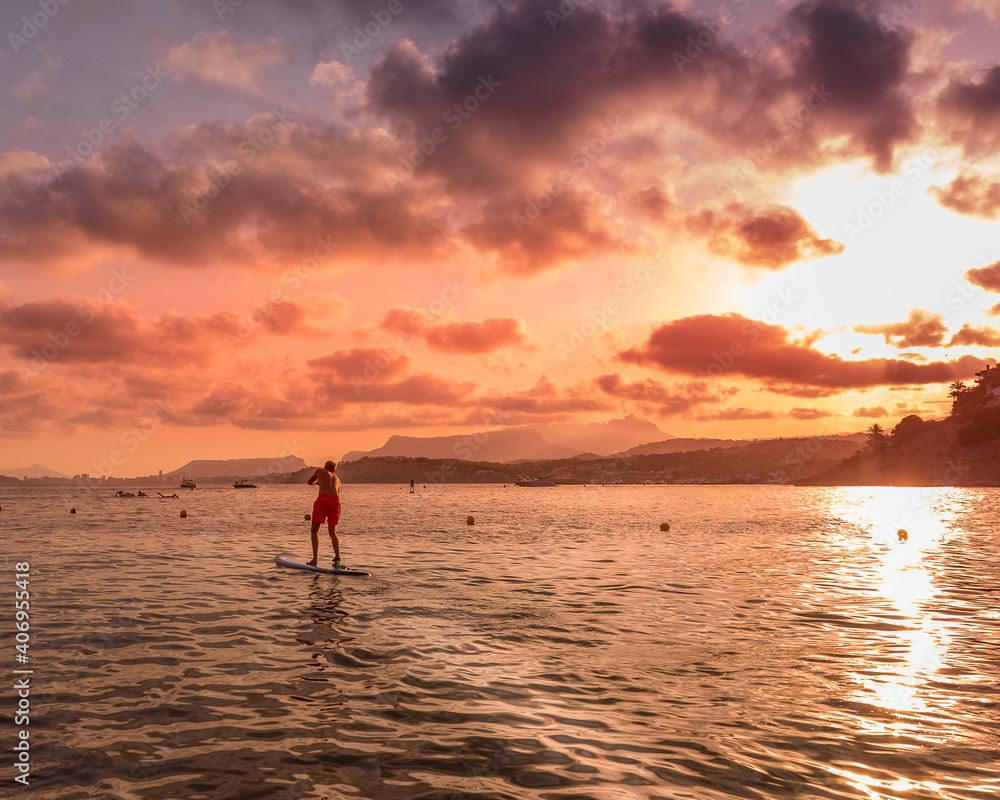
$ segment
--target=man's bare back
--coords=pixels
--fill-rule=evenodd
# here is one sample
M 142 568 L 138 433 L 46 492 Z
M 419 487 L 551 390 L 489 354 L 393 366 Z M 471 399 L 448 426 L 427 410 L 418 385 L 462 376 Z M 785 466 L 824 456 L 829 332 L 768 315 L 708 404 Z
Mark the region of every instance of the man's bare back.
M 341 484 L 339 477 L 334 473 L 322 467 L 316 469 L 315 473 L 311 476 L 308 482 L 309 485 L 318 485 L 319 493 L 324 494 L 328 494 L 339 495 Z

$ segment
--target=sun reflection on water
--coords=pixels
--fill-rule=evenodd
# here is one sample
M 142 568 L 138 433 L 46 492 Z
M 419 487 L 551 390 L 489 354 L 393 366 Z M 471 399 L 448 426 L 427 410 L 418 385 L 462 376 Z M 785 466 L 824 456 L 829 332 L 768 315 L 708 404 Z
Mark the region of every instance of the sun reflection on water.
M 921 721 L 931 716 L 942 719 L 946 702 L 933 687 L 937 672 L 947 663 L 951 640 L 945 623 L 931 612 L 940 590 L 935 583 L 933 567 L 942 543 L 946 541 L 960 509 L 953 488 L 851 487 L 842 490 L 830 513 L 848 524 L 843 527 L 848 538 L 869 550 L 868 571 L 871 604 L 859 600 L 858 619 L 872 623 L 873 632 L 859 644 L 869 653 L 867 658 L 860 659 L 854 676 L 860 687 L 852 699 L 881 709 L 885 712 L 857 716 L 865 732 L 876 736 L 915 733 L 922 738 L 935 736 Z M 899 796 L 895 793 L 917 790 L 936 791 L 936 784 L 898 775 L 893 777 L 866 775 L 856 769 L 830 768 L 873 800 Z M 858 531 L 866 535 L 859 543 Z
M 898 639 L 900 659 L 890 666 L 883 663 L 859 679 L 867 691 L 866 699 L 891 712 L 925 713 L 937 699 L 930 699 L 924 687 L 945 661 L 949 638 L 944 625 L 929 614 L 928 609 L 938 591 L 927 565 L 928 558 L 937 550 L 955 514 L 949 495 L 954 490 L 934 488 L 866 487 L 844 491 L 843 503 L 835 509 L 838 515 L 870 534 L 876 547 L 874 551 L 875 588 L 890 607 L 889 618 L 900 627 L 894 632 Z M 887 732 L 911 724 L 903 719 L 893 724 L 873 723 L 875 727 Z

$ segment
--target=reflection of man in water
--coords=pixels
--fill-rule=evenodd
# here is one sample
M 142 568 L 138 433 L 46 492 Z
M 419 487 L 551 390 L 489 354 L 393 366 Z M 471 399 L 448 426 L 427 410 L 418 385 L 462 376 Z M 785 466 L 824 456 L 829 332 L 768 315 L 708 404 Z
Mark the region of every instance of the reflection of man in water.
M 317 566 L 319 540 L 318 533 L 322 522 L 327 521 L 335 556 L 333 564 L 334 568 L 345 568 L 340 559 L 339 540 L 336 531 L 341 511 L 340 493 L 341 481 L 335 474 L 336 463 L 331 460 L 326 462 L 323 468 L 317 468 L 308 481 L 309 485 L 318 485 L 319 492 L 313 507 L 311 530 L 311 538 L 313 554 L 312 560 L 306 563 Z

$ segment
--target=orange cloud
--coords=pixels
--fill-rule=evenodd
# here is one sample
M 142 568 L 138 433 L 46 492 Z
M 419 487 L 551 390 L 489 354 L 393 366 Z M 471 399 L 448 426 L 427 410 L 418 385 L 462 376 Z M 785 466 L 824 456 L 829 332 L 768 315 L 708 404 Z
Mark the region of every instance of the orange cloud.
M 689 216 L 687 222 L 689 229 L 697 235 L 707 238 L 711 249 L 718 254 L 749 266 L 779 269 L 799 261 L 817 258 L 842 252 L 845 246 L 832 239 L 820 239 L 813 228 L 793 209 L 778 205 L 762 208 L 753 208 L 734 202 L 721 212 L 705 209 Z
M 472 321 L 434 324 L 426 313 L 403 306 L 391 309 L 385 314 L 379 327 L 387 332 L 423 339 L 430 348 L 438 351 L 459 354 L 486 354 L 507 346 L 533 347 L 532 337 L 523 319 L 516 317 L 489 318 L 482 321 Z
M 888 411 L 883 406 L 876 406 L 874 407 L 859 407 L 852 412 L 852 417 L 867 418 L 874 418 L 879 419 L 888 417 L 889 415 Z
M 610 373 L 592 379 L 595 386 L 601 391 L 610 396 L 639 403 L 644 409 L 644 413 L 656 413 L 662 416 L 671 416 L 689 413 L 697 406 L 722 402 L 739 390 L 735 387 L 720 387 L 709 381 L 697 381 L 669 386 L 658 380 L 649 377 L 641 381 L 626 382 L 620 373 Z
M 931 187 L 930 191 L 942 205 L 962 214 L 994 220 L 1000 213 L 1000 182 L 969 172 L 962 172 L 946 187 Z
M 784 393 L 795 394 L 800 387 L 808 393 L 817 388 L 835 390 L 941 383 L 967 378 L 983 367 L 983 360 L 969 356 L 946 362 L 915 363 L 900 359 L 872 359 L 851 361 L 815 350 L 809 341 L 794 342 L 786 329 L 731 313 L 723 315 L 698 315 L 668 322 L 655 329 L 644 344 L 619 352 L 616 357 L 621 362 L 656 367 L 673 372 L 708 378 L 736 375 L 767 382 L 777 382 Z
M 967 346 L 996 347 L 1000 346 L 1000 330 L 995 328 L 981 327 L 976 328 L 965 322 L 960 330 L 955 333 L 949 342 L 947 346 Z
M 808 420 L 826 418 L 839 415 L 835 412 L 827 409 L 796 407 L 785 412 L 789 416 L 795 419 L 803 419 Z
M 901 348 L 942 346 L 947 329 L 944 324 L 942 315 L 915 309 L 910 312 L 908 320 L 904 322 L 881 325 L 858 325 L 853 327 L 854 332 L 883 335 L 886 343 Z
M 966 278 L 972 283 L 990 291 L 1000 292 L 1000 260 L 986 267 L 972 269 L 966 272 Z
M 767 409 L 753 409 L 745 407 L 729 407 L 710 412 L 706 412 L 698 415 L 697 419 L 701 421 L 707 421 L 711 420 L 724 421 L 774 419 L 779 416 L 775 411 Z

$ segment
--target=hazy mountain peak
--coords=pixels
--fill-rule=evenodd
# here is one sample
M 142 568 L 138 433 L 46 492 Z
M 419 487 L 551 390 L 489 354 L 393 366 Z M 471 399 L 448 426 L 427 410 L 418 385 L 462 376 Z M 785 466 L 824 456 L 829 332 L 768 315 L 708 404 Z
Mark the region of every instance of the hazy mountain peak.
M 71 477 L 53 469 L 42 466 L 36 463 L 29 467 L 21 468 L 0 468 L 0 475 L 16 478 L 39 478 L 48 477 L 67 478 Z
M 459 460 L 505 462 L 524 459 L 547 459 L 573 457 L 579 450 L 548 441 L 536 430 L 528 428 L 510 428 L 466 434 L 432 437 L 417 437 L 398 435 L 391 435 L 383 446 L 369 451 L 351 451 L 342 456 L 342 461 L 354 461 L 364 457 L 394 456 L 417 458 L 450 458 Z

